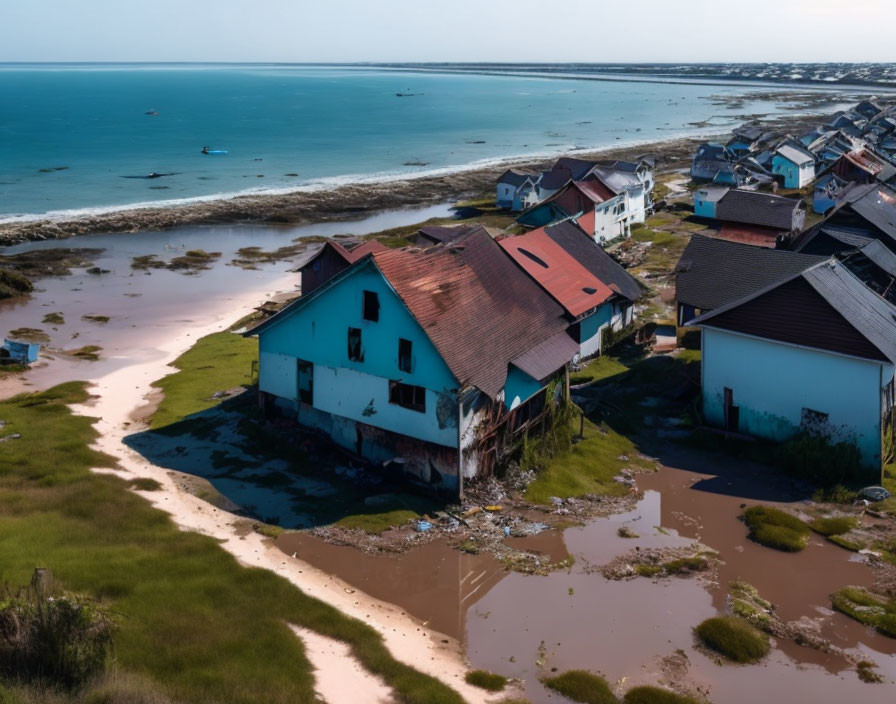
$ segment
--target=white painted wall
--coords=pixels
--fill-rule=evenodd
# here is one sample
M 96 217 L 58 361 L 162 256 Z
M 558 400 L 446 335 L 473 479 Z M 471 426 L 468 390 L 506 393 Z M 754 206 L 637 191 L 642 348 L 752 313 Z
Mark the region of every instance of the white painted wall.
M 439 427 L 436 411 L 440 394 L 426 388 L 426 412 L 422 413 L 389 402 L 389 380 L 351 369 L 314 365 L 314 407 L 329 413 L 365 423 L 387 430 L 449 447 L 458 447 L 457 417 L 443 428 Z M 458 413 L 454 404 L 454 414 Z
M 297 357 L 276 353 L 261 351 L 259 369 L 259 390 L 292 401 L 297 401 Z

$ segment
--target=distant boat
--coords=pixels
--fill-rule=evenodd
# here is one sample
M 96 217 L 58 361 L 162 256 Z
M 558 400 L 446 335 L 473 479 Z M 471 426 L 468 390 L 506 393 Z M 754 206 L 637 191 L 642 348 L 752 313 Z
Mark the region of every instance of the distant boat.
M 155 110 L 153 109 L 145 112 L 144 114 L 150 116 L 158 116 L 159 113 Z
M 220 149 L 211 149 L 207 146 L 202 148 L 201 153 L 207 155 L 224 155 L 228 154 L 228 150 Z

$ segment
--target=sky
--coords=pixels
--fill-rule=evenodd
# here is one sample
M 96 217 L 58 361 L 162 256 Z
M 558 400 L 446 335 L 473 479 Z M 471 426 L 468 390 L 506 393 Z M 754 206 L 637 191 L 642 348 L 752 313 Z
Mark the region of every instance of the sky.
M 0 61 L 151 61 L 320 62 L 436 62 L 440 61 L 505 62 L 896 62 L 896 43 L 890 37 L 896 24 L 896 0 L 753 0 L 733 4 L 730 0 L 499 0 L 157 0 L 0 0 Z

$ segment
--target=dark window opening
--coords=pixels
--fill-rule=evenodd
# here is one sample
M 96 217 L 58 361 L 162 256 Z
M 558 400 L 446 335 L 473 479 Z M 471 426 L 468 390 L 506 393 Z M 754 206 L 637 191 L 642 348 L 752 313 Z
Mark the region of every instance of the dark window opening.
M 824 431 L 828 424 L 829 414 L 808 408 L 803 408 L 801 416 L 801 425 L 803 429 L 811 433 Z
M 313 363 L 299 359 L 297 360 L 298 380 L 298 395 L 301 402 L 309 405 L 313 405 Z
M 405 384 L 395 381 L 389 381 L 389 402 L 403 407 L 412 410 L 425 413 L 425 389 L 422 387 Z
M 412 345 L 411 341 L 399 337 L 398 348 L 398 364 L 399 370 L 410 373 L 412 370 Z
M 582 290 L 585 293 L 589 295 L 593 295 L 597 293 L 597 289 L 596 289 L 592 287 L 583 287 Z
M 375 322 L 379 320 L 379 305 L 377 292 L 365 291 L 363 293 L 363 319 L 366 320 Z
M 361 340 L 361 330 L 357 328 L 350 328 L 348 330 L 348 356 L 349 360 L 354 361 L 363 362 L 364 358 Z

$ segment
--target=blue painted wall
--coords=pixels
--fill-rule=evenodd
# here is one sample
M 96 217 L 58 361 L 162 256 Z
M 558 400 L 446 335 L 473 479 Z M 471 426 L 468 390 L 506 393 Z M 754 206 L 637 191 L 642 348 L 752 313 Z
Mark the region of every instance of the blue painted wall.
M 457 446 L 457 415 L 456 390 L 458 382 L 432 343 L 388 283 L 372 263 L 368 262 L 259 334 L 260 369 L 259 384 L 261 390 L 292 401 L 297 398 L 296 359 L 314 363 L 314 408 L 395 432 L 444 445 Z M 389 379 L 427 388 L 425 413 L 388 403 Z M 361 315 L 364 290 L 377 292 L 380 306 L 378 321 L 365 321 Z M 363 361 L 348 360 L 348 327 L 358 327 L 362 332 Z M 398 338 L 410 340 L 412 344 L 412 367 L 409 373 L 398 369 Z
M 829 414 L 829 424 L 841 439 L 853 434 L 866 466 L 880 469 L 881 441 L 880 434 L 881 390 L 894 376 L 893 366 L 744 336 L 704 327 L 702 338 L 703 390 L 703 412 L 708 423 L 720 427 L 724 425 L 724 388 L 733 389 L 733 404 L 739 407 L 739 432 L 779 441 L 790 439 L 799 430 L 803 407 Z
M 696 216 L 714 219 L 716 211 L 716 201 L 707 200 L 701 196 L 700 190 L 695 192 L 694 199 L 694 213 Z
M 590 357 L 601 352 L 601 330 L 610 325 L 613 314 L 613 306 L 609 303 L 604 303 L 592 315 L 580 321 L 579 331 L 580 353 L 582 357 Z
M 544 387 L 536 380 L 514 366 L 510 364 L 505 387 L 505 406 L 509 409 L 513 409 L 530 398 Z

